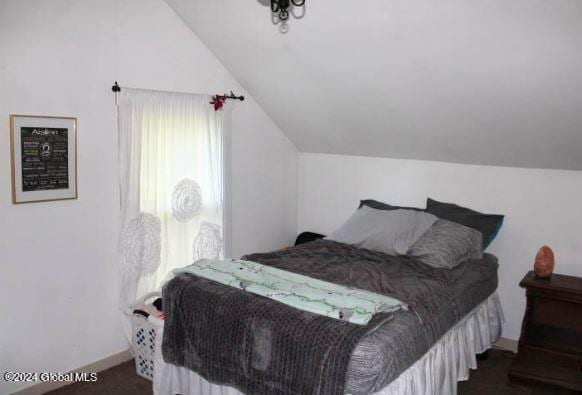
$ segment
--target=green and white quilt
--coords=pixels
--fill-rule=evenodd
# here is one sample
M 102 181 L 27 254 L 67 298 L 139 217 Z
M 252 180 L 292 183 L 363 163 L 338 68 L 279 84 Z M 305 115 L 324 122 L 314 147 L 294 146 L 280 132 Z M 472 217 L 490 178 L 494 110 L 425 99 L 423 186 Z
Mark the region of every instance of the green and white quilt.
M 402 309 L 407 309 L 407 305 L 397 299 L 367 291 L 343 286 L 249 261 L 228 259 L 226 260 L 200 260 L 189 266 L 174 270 L 173 274 L 188 273 L 210 280 L 272 299 L 298 309 L 365 326 L 375 314 L 382 312 L 391 312 Z

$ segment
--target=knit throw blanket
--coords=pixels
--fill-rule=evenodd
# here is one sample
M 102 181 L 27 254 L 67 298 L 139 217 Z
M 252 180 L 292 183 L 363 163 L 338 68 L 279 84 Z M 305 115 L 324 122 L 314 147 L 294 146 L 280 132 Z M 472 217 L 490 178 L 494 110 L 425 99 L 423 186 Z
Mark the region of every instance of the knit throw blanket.
M 247 394 L 341 394 L 345 392 L 346 379 L 351 353 L 360 339 L 377 328 L 392 317 L 391 313 L 377 313 L 367 325 L 358 325 L 297 309 L 273 300 L 187 273 L 177 275 L 163 287 L 164 310 L 166 314 L 162 352 L 166 362 L 193 370 L 210 382 L 232 386 Z

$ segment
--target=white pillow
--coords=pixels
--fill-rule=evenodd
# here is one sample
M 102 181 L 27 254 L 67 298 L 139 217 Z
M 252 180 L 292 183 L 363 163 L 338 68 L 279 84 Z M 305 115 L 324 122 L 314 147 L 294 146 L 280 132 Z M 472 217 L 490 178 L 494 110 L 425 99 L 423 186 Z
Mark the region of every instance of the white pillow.
M 361 248 L 378 251 L 391 255 L 405 255 L 410 248 L 437 220 L 437 216 L 420 211 L 399 209 L 395 210 L 378 210 L 364 206 L 358 210 L 338 229 L 325 239 L 356 246 Z

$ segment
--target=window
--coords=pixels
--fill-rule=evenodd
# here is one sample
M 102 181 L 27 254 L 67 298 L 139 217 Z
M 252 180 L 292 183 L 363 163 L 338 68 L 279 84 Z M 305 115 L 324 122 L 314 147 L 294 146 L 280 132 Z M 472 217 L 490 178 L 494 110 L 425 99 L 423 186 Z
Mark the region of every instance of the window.
M 223 197 L 224 193 L 223 154 L 223 112 L 214 110 L 210 104 L 210 96 L 139 90 L 124 88 L 119 97 L 119 150 L 121 205 L 120 262 L 124 276 L 122 288 L 122 305 L 132 303 L 135 298 L 157 288 L 171 269 L 185 266 L 200 258 L 217 259 L 223 257 Z

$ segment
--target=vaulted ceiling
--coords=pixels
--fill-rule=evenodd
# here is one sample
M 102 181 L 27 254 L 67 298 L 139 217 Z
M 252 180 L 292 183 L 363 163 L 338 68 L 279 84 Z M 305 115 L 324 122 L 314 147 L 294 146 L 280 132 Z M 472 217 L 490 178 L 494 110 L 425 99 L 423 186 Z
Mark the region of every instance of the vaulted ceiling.
M 225 65 L 301 151 L 432 160 L 475 164 L 582 170 L 582 2 L 578 0 L 335 0 L 307 0 L 305 18 L 289 20 L 289 33 L 283 35 L 271 22 L 267 0 L 166 0 L 191 29 Z

